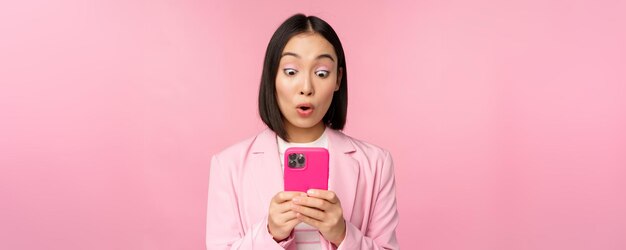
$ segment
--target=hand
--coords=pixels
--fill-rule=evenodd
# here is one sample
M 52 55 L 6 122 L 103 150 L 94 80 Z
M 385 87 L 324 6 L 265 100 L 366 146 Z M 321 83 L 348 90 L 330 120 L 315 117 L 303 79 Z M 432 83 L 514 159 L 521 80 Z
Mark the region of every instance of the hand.
M 268 219 L 268 230 L 276 242 L 281 241 L 289 237 L 293 229 L 300 221 L 296 217 L 296 212 L 291 211 L 292 201 L 291 203 L 292 198 L 298 196 L 307 194 L 300 192 L 278 192 L 272 199 L 270 203 Z
M 318 229 L 324 238 L 332 243 L 336 246 L 339 246 L 345 237 L 346 226 L 343 216 L 343 211 L 339 200 L 334 192 L 325 190 L 312 189 L 307 192 L 308 196 L 296 196 L 292 198 L 293 202 L 292 212 L 293 211 L 297 212 L 296 217 L 297 219 L 310 225 Z

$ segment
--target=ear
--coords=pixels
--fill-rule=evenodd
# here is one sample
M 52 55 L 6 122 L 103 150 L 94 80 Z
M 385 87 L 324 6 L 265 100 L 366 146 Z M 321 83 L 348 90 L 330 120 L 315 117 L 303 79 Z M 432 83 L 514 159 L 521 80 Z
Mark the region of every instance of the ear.
M 339 68 L 338 73 L 336 85 L 335 91 L 338 91 L 340 87 L 342 78 L 343 76 L 343 68 Z

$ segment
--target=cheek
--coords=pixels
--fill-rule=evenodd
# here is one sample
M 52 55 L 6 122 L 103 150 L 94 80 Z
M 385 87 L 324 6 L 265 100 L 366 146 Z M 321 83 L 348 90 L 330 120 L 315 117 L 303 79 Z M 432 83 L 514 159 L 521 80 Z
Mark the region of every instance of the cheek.
M 276 91 L 277 97 L 279 104 L 283 103 L 289 100 L 289 97 L 292 90 L 288 81 L 279 77 L 276 80 Z
M 332 78 L 334 79 L 328 79 L 321 85 L 323 86 L 321 90 L 320 88 L 320 91 L 324 99 L 330 102 L 330 99 L 331 101 L 334 93 L 335 93 L 336 83 L 336 78 Z

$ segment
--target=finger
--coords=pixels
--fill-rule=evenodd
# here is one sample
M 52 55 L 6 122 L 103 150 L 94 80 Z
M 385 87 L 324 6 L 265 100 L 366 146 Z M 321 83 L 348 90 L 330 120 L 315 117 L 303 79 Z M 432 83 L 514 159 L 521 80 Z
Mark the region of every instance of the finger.
M 307 216 L 300 213 L 297 213 L 297 219 L 319 230 L 322 223 L 321 221 L 317 220 Z
M 306 193 L 298 192 L 284 191 L 286 192 L 280 192 L 275 195 L 272 200 L 276 203 L 280 203 L 279 204 L 290 200 L 294 197 L 299 196 L 304 194 Z
M 326 218 L 326 214 L 325 212 L 315 208 L 311 208 L 309 207 L 296 205 L 292 210 L 296 212 L 320 221 L 322 221 Z
M 285 225 L 287 227 L 293 230 L 297 224 L 301 223 L 303 221 L 299 220 L 296 216 L 295 218 L 291 220 L 286 222 Z M 295 217 L 295 212 L 294 215 Z
M 316 189 L 309 189 L 307 192 L 308 196 L 313 197 L 314 197 L 326 200 L 331 203 L 338 203 L 339 201 L 338 197 L 337 196 L 333 191 Z
M 291 201 L 288 201 L 278 204 L 275 205 L 275 211 L 276 211 L 280 213 L 284 213 L 288 211 L 290 211 L 293 206 L 293 202 Z
M 292 199 L 293 203 L 297 205 L 300 205 L 315 208 L 326 211 L 329 208 L 330 204 L 329 202 L 323 199 L 318 198 L 314 197 L 305 197 L 297 196 Z
M 289 202 L 279 203 L 272 202 L 270 206 L 270 213 L 277 214 L 281 214 L 291 210 L 291 209 L 293 202 Z
M 283 213 L 278 216 L 278 221 L 283 223 L 287 223 L 292 220 L 297 219 L 297 215 L 296 217 L 297 212 L 293 211 L 288 211 L 284 213 Z
M 279 204 L 274 204 L 274 211 L 281 213 L 284 213 L 293 209 L 294 204 L 293 200 L 289 200 Z M 302 193 L 302 195 L 305 195 L 305 193 Z M 299 195 L 298 197 L 300 197 Z

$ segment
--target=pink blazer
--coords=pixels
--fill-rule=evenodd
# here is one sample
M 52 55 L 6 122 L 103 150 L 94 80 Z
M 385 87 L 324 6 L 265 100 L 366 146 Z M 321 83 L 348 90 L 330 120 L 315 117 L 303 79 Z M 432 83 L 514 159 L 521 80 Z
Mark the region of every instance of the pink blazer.
M 275 194 L 283 190 L 283 180 L 276 139 L 276 133 L 267 129 L 254 137 L 236 144 L 213 156 L 211 162 L 209 182 L 206 233 L 206 249 L 295 249 L 293 237 L 279 244 L 274 241 L 267 228 L 267 218 L 270 201 Z M 329 189 L 335 192 L 340 200 L 346 222 L 346 237 L 337 249 L 399 249 L 395 231 L 398 224 L 393 163 L 389 152 L 371 144 L 355 139 L 327 127 L 327 136 L 330 155 L 329 176 Z M 323 249 L 336 249 L 331 243 L 320 235 Z

